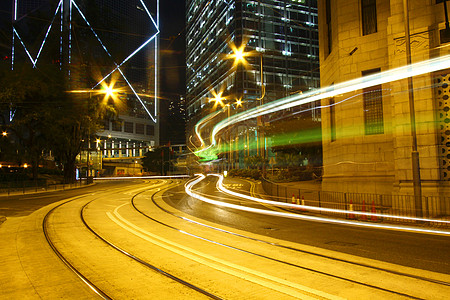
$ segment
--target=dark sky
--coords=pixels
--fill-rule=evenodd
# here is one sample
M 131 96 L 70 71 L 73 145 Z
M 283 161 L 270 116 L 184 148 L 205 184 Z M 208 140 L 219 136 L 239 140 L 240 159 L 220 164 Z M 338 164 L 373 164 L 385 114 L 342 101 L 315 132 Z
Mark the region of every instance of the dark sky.
M 168 110 L 168 106 L 170 100 L 175 101 L 179 99 L 179 95 L 185 95 L 185 0 L 160 0 L 160 31 L 161 29 L 160 68 L 161 96 L 166 99 L 161 101 L 161 111 L 160 144 L 166 144 L 170 141 L 174 144 L 185 142 L 185 125 L 181 115 L 176 115 L 175 111 L 170 114 Z
M 164 0 L 160 2 L 161 16 L 160 14 L 161 46 L 161 90 L 169 95 L 172 93 L 183 94 L 185 93 L 185 0 Z

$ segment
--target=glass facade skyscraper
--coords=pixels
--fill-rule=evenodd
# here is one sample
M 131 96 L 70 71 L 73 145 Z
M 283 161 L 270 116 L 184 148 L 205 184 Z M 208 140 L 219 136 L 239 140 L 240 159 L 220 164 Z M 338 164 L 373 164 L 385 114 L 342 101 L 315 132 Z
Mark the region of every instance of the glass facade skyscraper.
M 204 116 L 211 112 L 211 90 L 223 92 L 223 96 L 243 100 L 243 109 L 250 108 L 260 104 L 257 99 L 261 96 L 261 71 L 265 88 L 265 103 L 296 93 L 319 87 L 319 74 L 317 1 L 313 0 L 227 0 L 187 0 L 187 24 L 186 44 L 187 68 L 187 93 L 186 97 L 188 121 L 187 128 L 192 128 Z M 231 44 L 239 46 L 246 44 L 245 52 L 253 51 L 254 55 L 246 57 L 249 67 L 239 65 L 233 68 L 233 61 L 226 58 L 226 54 L 232 54 Z
M 59 65 L 69 70 L 69 89 L 88 90 L 94 87 L 105 76 L 111 72 L 120 64 L 122 73 L 116 71 L 104 82 L 116 81 L 115 88 L 122 88 L 123 92 L 119 95 L 120 103 L 115 105 L 119 113 L 118 120 L 105 120 L 103 131 L 96 133 L 102 139 L 102 147 L 113 150 L 104 152 L 104 156 L 112 157 L 127 157 L 142 154 L 141 148 L 159 145 L 159 122 L 155 122 L 158 108 L 156 103 L 155 92 L 158 87 L 156 68 L 155 42 L 158 43 L 158 35 L 144 48 L 136 52 L 157 30 L 150 19 L 149 14 L 156 20 L 156 5 L 154 1 L 124 0 L 109 1 L 105 0 L 77 0 L 70 5 L 70 0 L 26 0 L 14 0 L 11 5 L 14 30 L 12 48 L 13 63 L 33 63 L 29 60 L 36 60 L 36 66 L 48 64 Z
M 158 76 L 158 55 L 159 31 L 157 27 L 159 22 L 159 2 L 147 0 L 11 0 L 12 23 L 9 24 L 12 36 L 8 41 L 11 45 L 11 51 L 7 58 L 11 63 L 12 70 L 21 64 L 31 64 L 37 68 L 46 65 L 54 65 L 67 71 L 68 90 L 84 91 L 76 95 L 87 104 L 94 95 L 92 91 L 100 89 L 102 83 L 119 90 L 113 106 L 117 113 L 106 115 L 103 128 L 91 136 L 91 140 L 96 137 L 95 147 L 98 155 L 102 154 L 104 158 L 136 162 L 131 158 L 141 156 L 151 147 L 159 145 L 159 106 L 157 101 L 159 85 Z

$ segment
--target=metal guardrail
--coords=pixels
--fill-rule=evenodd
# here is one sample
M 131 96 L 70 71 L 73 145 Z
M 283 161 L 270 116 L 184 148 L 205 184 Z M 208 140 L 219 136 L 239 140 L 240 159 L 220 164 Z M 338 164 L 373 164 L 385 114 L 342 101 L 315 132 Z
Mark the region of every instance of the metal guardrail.
M 335 192 L 307 189 L 291 186 L 287 186 L 274 183 L 265 179 L 261 179 L 262 185 L 265 192 L 274 201 L 278 201 L 288 203 L 292 203 L 293 196 L 296 203 L 299 198 L 299 203 L 307 206 L 311 206 L 352 211 L 409 217 L 416 217 L 416 211 L 414 205 L 414 196 L 410 195 L 369 194 L 361 193 L 353 193 Z M 422 215 L 424 218 L 440 220 L 445 219 L 450 219 L 450 197 L 440 196 L 422 196 Z M 372 217 L 361 215 L 357 216 L 350 213 L 316 212 L 321 214 L 334 215 L 338 217 L 374 221 L 398 221 L 394 219 L 385 217 L 370 218 Z M 417 222 L 413 219 L 407 222 Z M 401 222 L 407 221 L 403 220 Z
M 30 193 L 42 192 L 59 190 L 72 189 L 70 188 L 80 187 L 86 184 L 86 180 L 79 180 L 72 184 L 63 184 L 65 183 L 57 184 L 50 184 L 45 180 L 40 180 L 36 181 L 16 181 L 0 183 L 0 196 L 5 195 L 31 194 Z

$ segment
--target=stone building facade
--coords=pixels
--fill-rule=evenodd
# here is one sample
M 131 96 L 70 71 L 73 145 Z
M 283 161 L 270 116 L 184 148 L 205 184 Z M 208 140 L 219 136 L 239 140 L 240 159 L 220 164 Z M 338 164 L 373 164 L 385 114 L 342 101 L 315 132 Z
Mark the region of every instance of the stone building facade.
M 413 195 L 412 156 L 412 140 L 410 114 L 408 80 L 403 79 L 364 88 L 322 100 L 323 161 L 324 165 L 323 189 L 332 191 L 400 195 Z M 320 0 L 318 4 L 321 86 L 325 87 L 368 75 L 380 73 L 407 65 L 403 0 Z M 414 96 L 418 149 L 420 160 L 420 173 L 423 196 L 448 196 L 450 192 L 450 148 L 449 89 L 448 85 L 450 69 L 413 77 Z M 450 44 L 441 39 L 440 31 L 445 28 L 444 5 L 441 0 L 409 0 L 410 41 L 412 64 L 450 54 Z

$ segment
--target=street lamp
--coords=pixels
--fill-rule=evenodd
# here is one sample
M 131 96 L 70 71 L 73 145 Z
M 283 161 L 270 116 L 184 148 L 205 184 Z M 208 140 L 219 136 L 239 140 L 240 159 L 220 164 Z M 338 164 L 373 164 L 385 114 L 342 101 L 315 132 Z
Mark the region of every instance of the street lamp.
M 228 172 L 230 169 L 230 165 L 232 162 L 232 149 L 231 132 L 231 126 L 229 129 L 229 157 L 228 162 L 229 160 L 228 167 Z M 224 106 L 227 108 L 227 114 L 228 120 L 230 117 L 230 113 L 231 105 L 229 103 Z
M 245 57 L 254 56 L 259 56 L 260 58 L 260 68 L 261 90 L 261 97 L 256 99 L 261 101 L 260 105 L 261 104 L 263 104 L 263 100 L 265 95 L 265 89 L 263 75 L 263 55 L 261 52 L 257 52 L 253 51 L 247 52 L 244 51 L 247 44 L 243 43 L 238 49 L 234 43 L 230 43 L 229 46 L 233 52 L 232 54 L 229 54 L 225 57 L 228 59 L 234 59 L 233 68 L 235 68 L 240 64 L 241 64 L 246 68 L 248 68 L 248 62 Z
M 260 101 L 260 105 L 264 105 L 265 90 L 263 68 L 263 54 L 258 51 L 256 55 L 254 51 L 248 52 L 244 52 L 246 45 L 244 42 L 238 49 L 233 42 L 229 44 L 229 45 L 233 52 L 226 57 L 229 59 L 234 59 L 233 67 L 237 67 L 241 62 L 247 69 L 248 63 L 244 57 L 258 55 L 260 58 L 260 71 L 261 91 L 261 97 L 256 99 Z M 263 160 L 263 173 L 265 170 L 265 164 L 264 162 L 266 154 L 265 153 L 265 136 L 260 129 L 257 134 L 259 135 L 257 148 Z M 264 121 L 262 116 L 257 116 L 257 127 L 261 127 L 264 128 Z
M 114 103 L 118 101 L 117 95 L 120 91 L 119 89 L 115 89 L 114 86 L 116 82 L 115 80 L 112 80 L 108 86 L 104 81 L 101 83 L 102 87 L 101 89 L 73 90 L 68 92 L 73 93 L 89 93 L 89 101 L 92 97 L 92 94 L 97 95 L 103 94 L 104 96 L 102 103 L 103 105 L 107 105 L 109 98 L 113 99 Z M 86 177 L 87 184 L 89 183 L 90 171 L 90 156 L 91 146 L 90 142 L 91 136 L 90 128 L 88 125 L 88 135 L 87 158 L 87 179 Z M 96 148 L 98 148 L 98 138 Z M 90 122 L 90 118 L 88 115 L 89 120 Z
M 412 149 L 411 154 L 412 160 L 413 186 L 415 202 L 416 216 L 418 217 L 422 217 L 422 195 L 420 173 L 420 167 L 419 154 L 417 144 L 417 134 L 416 129 L 415 110 L 414 99 L 413 84 L 413 80 L 410 75 L 408 78 L 409 101 L 411 129 L 412 143 Z M 408 0 L 403 0 L 404 22 L 405 29 L 405 33 L 406 55 L 407 65 L 411 65 L 411 55 L 410 32 L 409 19 Z
M 209 102 L 214 102 L 214 106 L 213 109 L 214 109 L 218 106 L 224 107 L 225 105 L 223 102 L 223 100 L 226 100 L 227 98 L 222 96 L 223 92 L 224 91 L 215 92 L 214 88 L 213 90 L 212 88 L 210 91 L 213 96 L 213 98 L 211 98 L 210 97 Z

